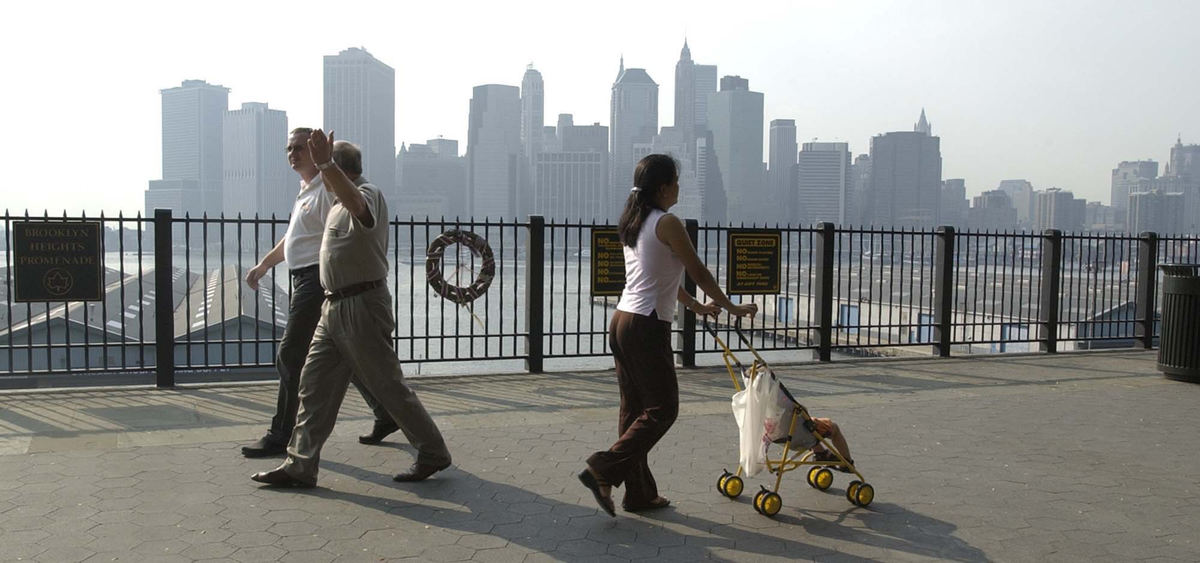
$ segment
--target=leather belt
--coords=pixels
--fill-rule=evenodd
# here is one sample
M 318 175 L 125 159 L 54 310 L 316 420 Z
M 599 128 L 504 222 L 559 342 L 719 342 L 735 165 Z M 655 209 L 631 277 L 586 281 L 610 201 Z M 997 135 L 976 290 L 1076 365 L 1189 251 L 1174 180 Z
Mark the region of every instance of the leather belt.
M 381 279 L 377 280 L 364 282 L 347 286 L 337 290 L 325 292 L 325 298 L 330 301 L 335 301 L 361 294 L 367 291 L 384 285 L 385 280 Z
M 290 275 L 295 276 L 317 271 L 319 268 L 319 264 L 314 264 L 307 266 L 293 269 L 289 270 Z

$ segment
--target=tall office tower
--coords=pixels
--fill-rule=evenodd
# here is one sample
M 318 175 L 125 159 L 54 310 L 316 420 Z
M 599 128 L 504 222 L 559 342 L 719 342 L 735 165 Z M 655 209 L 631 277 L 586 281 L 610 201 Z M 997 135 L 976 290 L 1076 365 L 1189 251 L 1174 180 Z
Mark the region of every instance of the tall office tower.
M 1200 145 L 1195 144 L 1183 145 L 1181 138 L 1177 138 L 1177 142 L 1171 149 L 1169 162 L 1164 176 L 1171 179 L 1172 186 L 1169 191 L 1178 191 L 1184 194 L 1185 203 L 1183 231 L 1190 233 L 1200 232 Z
M 968 213 L 969 229 L 974 230 L 1003 230 L 1016 228 L 1018 221 L 1017 210 L 1013 205 L 1009 194 L 1005 191 L 998 189 L 984 192 L 973 199 L 973 204 Z
M 324 57 L 324 127 L 335 134 L 336 138 L 356 143 L 362 151 L 364 175 L 388 197 L 395 196 L 395 123 L 396 119 L 395 72 L 390 66 L 376 59 L 362 48 L 349 48 L 337 54 Z
M 223 134 L 223 210 L 226 216 L 235 216 L 240 213 L 244 217 L 289 217 L 298 189 L 284 150 L 288 137 L 288 121 L 285 111 L 269 109 L 268 103 L 242 103 L 242 108 L 224 113 Z
M 542 75 L 529 64 L 525 72 L 521 84 L 521 139 L 524 155 L 528 162 L 533 163 L 537 154 L 542 151 L 542 142 L 544 130 L 544 86 Z
M 1056 188 L 1035 192 L 1034 228 L 1038 231 L 1049 229 L 1056 229 L 1066 232 L 1078 232 L 1082 230 L 1086 215 L 1086 201 L 1082 199 L 1076 199 L 1072 192 Z
M 469 176 L 469 185 L 467 201 L 467 213 L 478 218 L 489 217 L 516 218 L 528 213 L 527 195 L 520 192 L 520 171 L 523 167 L 520 133 L 521 108 L 519 87 L 491 84 L 474 87 L 470 107 L 467 153 Z
M 650 152 L 668 155 L 675 159 L 678 166 L 679 182 L 679 193 L 678 200 L 671 212 L 682 218 L 700 219 L 703 212 L 703 191 L 697 182 L 695 159 L 691 155 L 695 154 L 694 142 L 689 143 L 685 141 L 684 133 L 677 128 L 673 127 L 663 127 L 653 140 L 650 147 Z
M 769 136 L 768 179 L 768 192 L 775 202 L 783 202 L 787 206 L 783 222 L 791 223 L 800 220 L 799 216 L 804 211 L 798 207 L 799 203 L 796 187 L 797 146 L 795 120 L 791 119 L 778 119 L 770 121 Z
M 1189 176 L 1193 178 L 1200 178 L 1200 145 L 1196 144 L 1184 145 L 1179 137 L 1177 137 L 1177 143 L 1171 148 L 1170 159 L 1165 175 L 1174 177 Z
M 1033 186 L 1029 181 L 1022 179 L 1015 179 L 1011 180 L 1002 180 L 996 188 L 1008 194 L 1017 213 L 1017 224 L 1020 229 L 1033 229 L 1033 212 L 1034 190 Z
M 1184 215 L 1184 193 L 1166 193 L 1159 189 L 1149 191 L 1131 193 L 1128 197 L 1128 221 L 1131 233 L 1155 232 L 1160 235 L 1179 234 L 1183 231 Z
M 851 168 L 851 190 L 847 201 L 846 222 L 852 225 L 869 222 L 873 208 L 869 199 L 871 164 L 870 156 L 866 154 L 861 154 L 855 158 Z
M 575 125 L 571 114 L 559 114 L 558 125 L 555 131 L 557 143 L 562 146 L 560 150 L 570 152 L 587 152 L 608 153 L 609 128 L 596 122 L 591 125 Z
M 1086 230 L 1092 231 L 1111 232 L 1117 230 L 1119 225 L 1124 223 L 1125 221 L 1118 222 L 1113 207 L 1097 201 L 1090 201 L 1086 203 L 1085 219 L 1084 226 Z
M 717 91 L 717 67 L 713 65 L 698 65 L 693 62 L 690 50 L 685 40 L 675 71 L 675 85 L 674 126 L 687 146 L 686 155 L 694 159 L 694 142 L 706 129 L 708 96 Z
M 1127 212 L 1130 194 L 1149 190 L 1148 183 L 1156 178 L 1158 174 L 1158 163 L 1149 159 L 1143 161 L 1122 161 L 1112 171 L 1111 180 L 1110 203 L 1115 209 L 1118 218 L 1123 223 Z
M 968 228 L 968 216 L 969 202 L 966 196 L 965 179 L 946 179 L 942 184 L 940 208 L 940 225 L 950 225 L 959 229 Z
M 647 150 L 658 129 L 658 86 L 642 68 L 624 68 L 623 57 L 617 78 L 612 87 L 610 106 L 610 149 L 611 166 L 610 181 L 613 187 L 610 197 L 611 215 L 618 213 L 633 182 L 634 167 L 639 157 L 635 145 L 643 145 Z
M 467 163 L 465 158 L 458 155 L 458 140 L 438 138 L 429 140 L 424 144 L 415 144 L 402 145 L 396 160 L 397 198 L 388 204 L 391 213 L 402 218 L 415 217 L 467 216 Z
M 931 128 L 922 109 L 921 118 L 913 132 L 891 132 L 873 137 L 871 144 L 872 181 L 871 197 L 874 208 L 872 223 L 881 226 L 914 227 L 935 227 L 939 220 L 941 173 L 940 137 L 931 135 Z
M 763 93 L 749 91 L 748 81 L 738 76 L 726 76 L 721 79 L 720 90 L 708 97 L 708 128 L 713 134 L 713 148 L 720 166 L 723 186 L 728 197 L 728 215 L 734 221 L 772 222 L 785 220 L 786 209 L 767 198 L 763 173 Z
M 851 154 L 846 142 L 809 142 L 803 144 L 798 156 L 796 188 L 798 211 L 793 220 L 802 224 L 814 224 L 820 222 L 830 222 L 836 224 L 846 224 L 846 203 L 851 186 Z M 772 201 L 781 201 L 772 194 Z
M 559 114 L 557 127 L 546 129 L 554 131 L 554 137 L 544 139 L 546 146 L 554 145 L 557 150 L 545 149 L 536 155 L 533 168 L 533 192 L 531 213 L 541 214 L 548 218 L 595 220 L 617 220 L 611 215 L 610 186 L 608 179 L 608 128 L 599 125 L 575 126 L 572 114 Z
M 206 213 L 216 215 L 222 211 L 223 157 L 222 147 L 224 115 L 228 108 L 228 88 L 210 84 L 202 80 L 184 80 L 180 86 L 161 90 L 162 110 L 162 179 L 149 182 L 145 195 L 146 215 L 151 216 L 155 208 L 169 208 L 178 216 L 186 212 L 196 216 Z
M 696 183 L 702 194 L 700 220 L 716 224 L 727 222 L 728 212 L 728 200 L 722 181 L 721 168 L 715 151 L 713 147 L 713 133 L 706 130 L 696 141 Z

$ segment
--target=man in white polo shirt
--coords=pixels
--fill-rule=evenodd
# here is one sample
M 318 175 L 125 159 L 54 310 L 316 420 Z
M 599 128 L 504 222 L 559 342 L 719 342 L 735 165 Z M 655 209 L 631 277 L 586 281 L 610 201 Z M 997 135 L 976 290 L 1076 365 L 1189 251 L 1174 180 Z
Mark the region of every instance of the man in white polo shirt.
M 290 166 L 301 176 L 301 189 L 296 199 L 285 235 L 246 276 L 246 284 L 257 292 L 259 280 L 277 264 L 287 261 L 293 288 L 286 325 L 276 359 L 276 366 L 280 379 L 276 411 L 267 434 L 251 445 L 242 447 L 243 456 L 254 458 L 285 454 L 297 416 L 300 373 L 309 349 L 325 297 L 320 283 L 318 263 L 325 221 L 334 201 L 333 195 L 324 184 L 316 164 L 312 160 L 306 144 L 313 129 L 296 127 L 291 133 L 286 149 Z M 375 429 L 372 433 L 359 439 L 365 443 L 375 443 L 398 428 L 377 401 L 355 380 L 356 385 L 376 415 Z M 379 439 L 368 440 L 380 434 Z

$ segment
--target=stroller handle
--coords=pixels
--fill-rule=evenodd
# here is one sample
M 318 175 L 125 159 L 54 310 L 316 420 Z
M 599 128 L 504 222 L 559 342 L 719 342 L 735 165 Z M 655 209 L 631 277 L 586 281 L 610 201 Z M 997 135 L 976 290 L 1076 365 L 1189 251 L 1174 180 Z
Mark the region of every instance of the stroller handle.
M 737 335 L 739 339 L 747 348 L 756 359 L 764 365 L 766 364 L 750 340 L 744 333 L 741 328 L 742 321 L 742 317 L 737 316 L 733 325 L 734 331 Z M 703 328 L 719 342 L 722 342 L 715 327 L 709 320 L 708 316 L 705 316 L 703 322 Z M 737 362 L 740 370 L 741 364 Z

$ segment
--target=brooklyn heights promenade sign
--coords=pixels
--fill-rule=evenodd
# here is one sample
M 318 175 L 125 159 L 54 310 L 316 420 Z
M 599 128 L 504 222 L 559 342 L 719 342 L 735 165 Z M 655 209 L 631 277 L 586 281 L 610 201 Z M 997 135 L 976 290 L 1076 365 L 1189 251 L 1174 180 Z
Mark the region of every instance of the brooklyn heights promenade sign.
M 102 242 L 100 222 L 38 222 L 13 222 L 14 298 L 15 302 L 74 301 L 98 301 L 102 299 Z

